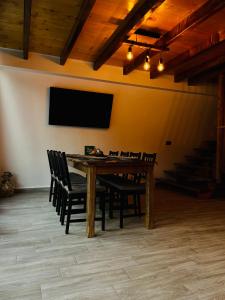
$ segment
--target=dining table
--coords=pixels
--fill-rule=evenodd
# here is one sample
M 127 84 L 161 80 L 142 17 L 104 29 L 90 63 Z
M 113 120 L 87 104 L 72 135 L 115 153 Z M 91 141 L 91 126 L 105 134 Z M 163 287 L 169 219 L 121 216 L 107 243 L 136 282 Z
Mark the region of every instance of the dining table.
M 96 187 L 96 176 L 104 174 L 128 174 L 145 173 L 145 213 L 144 224 L 147 229 L 152 229 L 154 224 L 154 205 L 153 207 L 154 201 L 154 178 L 153 174 L 154 170 L 154 165 L 148 162 L 137 159 L 119 157 L 105 156 L 97 156 L 74 154 L 67 154 L 68 165 L 73 168 L 77 170 L 81 171 L 85 173 L 87 178 L 87 206 L 86 229 L 87 237 L 91 238 L 95 236 L 95 209 Z

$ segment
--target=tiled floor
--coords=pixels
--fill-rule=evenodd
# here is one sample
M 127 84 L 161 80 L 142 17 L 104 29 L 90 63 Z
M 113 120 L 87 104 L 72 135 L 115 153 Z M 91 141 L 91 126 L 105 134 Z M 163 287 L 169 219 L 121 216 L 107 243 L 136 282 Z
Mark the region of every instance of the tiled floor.
M 72 224 L 69 235 L 64 235 L 64 228 L 59 224 L 57 215 L 48 200 L 48 194 L 44 192 L 18 194 L 12 198 L 0 199 L 0 300 L 14 299 L 29 300 L 43 299 L 47 300 L 72 299 L 82 300 L 90 299 L 94 300 L 105 299 L 110 300 L 125 299 L 139 300 L 212 299 L 225 299 L 225 200 L 201 200 L 162 190 L 156 190 L 156 213 L 155 230 L 147 231 L 143 226 L 143 220 L 131 218 L 125 220 L 125 228 L 120 231 L 118 220 L 112 221 L 107 220 L 107 232 L 100 232 L 100 223 L 97 227 L 97 237 L 90 239 L 86 238 L 84 223 Z

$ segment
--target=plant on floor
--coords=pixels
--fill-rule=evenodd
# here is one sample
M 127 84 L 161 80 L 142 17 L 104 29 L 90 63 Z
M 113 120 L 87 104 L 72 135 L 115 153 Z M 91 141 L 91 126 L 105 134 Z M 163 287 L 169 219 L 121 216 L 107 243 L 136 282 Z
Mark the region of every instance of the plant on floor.
M 10 196 L 14 194 L 15 186 L 14 177 L 12 173 L 10 172 L 1 172 L 0 175 L 0 196 L 2 197 L 6 197 Z

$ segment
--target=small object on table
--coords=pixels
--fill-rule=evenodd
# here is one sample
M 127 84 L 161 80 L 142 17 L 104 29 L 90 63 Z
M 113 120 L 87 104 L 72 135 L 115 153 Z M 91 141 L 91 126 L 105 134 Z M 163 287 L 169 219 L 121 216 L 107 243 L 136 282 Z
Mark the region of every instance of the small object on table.
M 95 151 L 96 147 L 95 146 L 91 146 L 88 145 L 84 146 L 84 151 L 85 153 L 83 154 L 88 155 L 92 155 L 94 154 L 90 154 L 94 151 Z

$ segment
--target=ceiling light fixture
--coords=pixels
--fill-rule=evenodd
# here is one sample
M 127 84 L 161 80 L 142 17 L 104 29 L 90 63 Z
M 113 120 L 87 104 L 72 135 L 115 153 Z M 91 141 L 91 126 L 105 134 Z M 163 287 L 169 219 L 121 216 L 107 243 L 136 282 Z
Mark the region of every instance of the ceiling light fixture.
M 157 68 L 158 71 L 160 72 L 164 71 L 165 67 L 162 57 L 160 57 L 159 62 Z
M 128 49 L 127 56 L 127 60 L 131 61 L 133 59 L 132 46 L 131 44 Z
M 147 53 L 143 67 L 145 71 L 151 70 L 150 69 L 150 53 L 148 50 L 148 53 Z

